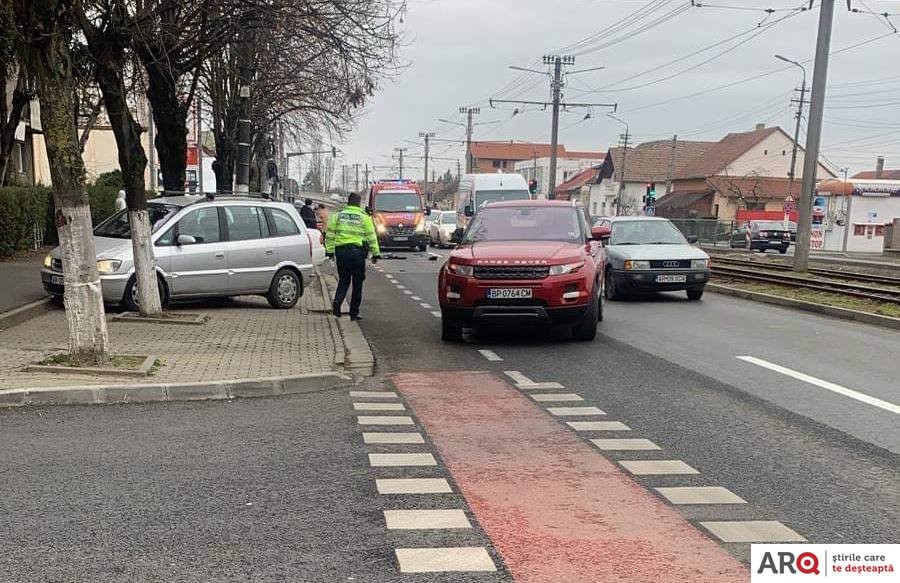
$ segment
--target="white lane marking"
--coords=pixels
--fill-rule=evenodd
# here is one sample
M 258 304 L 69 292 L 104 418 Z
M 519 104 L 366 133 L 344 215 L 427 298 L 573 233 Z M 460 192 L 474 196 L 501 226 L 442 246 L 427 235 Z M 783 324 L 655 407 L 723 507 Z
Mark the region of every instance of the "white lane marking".
M 516 384 L 516 387 L 524 391 L 539 390 L 552 389 L 557 390 L 566 388 L 562 384 L 555 382 L 534 382 L 536 383 L 522 384 L 520 383 Z
M 396 286 L 398 290 L 403 290 L 408 289 L 405 286 L 397 284 Z
M 900 406 L 836 384 L 770 362 L 765 360 L 750 356 L 736 356 L 737 359 L 777 372 L 841 395 L 879 408 L 895 414 L 900 414 Z
M 485 358 L 489 361 L 502 361 L 503 359 L 498 355 L 494 352 L 490 350 L 479 350 L 478 352 Z
M 441 316 L 441 312 L 439 311 L 432 311 L 431 314 L 435 317 L 440 318 Z
M 387 391 L 350 391 L 349 396 L 353 398 L 397 398 L 397 394 L 395 392 Z
M 699 471 L 680 460 L 628 460 L 619 462 L 626 470 L 635 475 L 688 475 L 699 474 Z
M 708 487 L 659 487 L 654 489 L 674 505 L 707 504 L 746 504 L 746 501 L 726 488 L 715 486 Z
M 708 522 L 700 522 L 700 524 L 723 542 L 763 543 L 768 542 L 803 542 L 807 540 L 799 534 L 778 521 L 712 521 Z
M 469 529 L 473 527 L 462 509 L 439 509 L 433 510 L 407 509 L 383 510 L 387 529 L 392 530 L 454 529 Z
M 414 432 L 363 432 L 363 439 L 365 444 L 424 444 L 424 439 L 421 434 Z
M 468 572 L 493 572 L 497 570 L 490 556 L 484 547 L 447 547 L 443 548 L 399 548 L 395 550 L 400 572 L 405 573 Z
M 519 371 L 504 371 L 504 374 L 511 378 L 516 384 L 533 384 L 535 383 Z
M 536 401 L 541 402 L 580 402 L 585 400 L 580 396 L 573 393 L 530 393 L 529 396 Z
M 417 301 L 421 301 L 422 299 L 421 297 L 413 295 L 411 298 L 412 300 Z
M 432 454 L 428 453 L 368 453 L 371 467 L 396 467 L 419 466 L 435 466 L 438 464 Z
M 648 439 L 592 439 L 591 442 L 600 449 L 606 451 L 623 451 L 628 450 L 632 451 L 643 450 L 660 450 L 660 447 Z
M 408 416 L 358 416 L 358 424 L 363 425 L 414 425 L 412 418 Z
M 370 402 L 355 402 L 352 404 L 355 411 L 406 411 L 405 406 L 401 403 Z
M 409 290 L 404 290 L 403 292 L 405 295 L 412 296 L 414 292 L 413 292 Z
M 594 406 L 585 406 L 583 407 L 548 407 L 547 410 L 552 414 L 556 416 L 582 416 L 605 415 L 605 412 Z
M 420 302 L 420 306 L 426 309 L 431 309 L 432 307 L 430 304 L 422 302 L 421 304 Z
M 452 489 L 446 479 L 442 478 L 394 478 L 392 479 L 376 479 L 376 486 L 379 494 L 429 494 L 452 493 Z
M 565 423 L 576 431 L 629 431 L 632 429 L 623 423 L 616 421 L 570 421 Z

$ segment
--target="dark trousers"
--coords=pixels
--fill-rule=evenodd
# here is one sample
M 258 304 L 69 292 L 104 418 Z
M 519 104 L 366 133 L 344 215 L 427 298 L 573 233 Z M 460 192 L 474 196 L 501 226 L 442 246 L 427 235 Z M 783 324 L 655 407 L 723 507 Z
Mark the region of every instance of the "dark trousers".
M 339 309 L 343 303 L 352 282 L 352 294 L 350 304 L 350 317 L 359 316 L 359 310 L 362 299 L 363 283 L 365 276 L 365 256 L 361 247 L 349 245 L 336 248 L 335 253 L 337 268 L 339 276 L 338 285 L 335 294 L 333 305 Z

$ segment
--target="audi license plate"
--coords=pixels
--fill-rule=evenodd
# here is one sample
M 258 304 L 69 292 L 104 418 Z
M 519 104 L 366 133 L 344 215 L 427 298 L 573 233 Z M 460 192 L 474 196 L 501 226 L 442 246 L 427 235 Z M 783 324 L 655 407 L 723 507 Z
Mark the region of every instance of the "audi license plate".
M 51 284 L 54 285 L 64 285 L 64 278 L 61 276 L 51 276 Z
M 532 288 L 501 288 L 499 289 L 488 289 L 488 298 L 493 299 L 526 299 L 532 297 Z
M 409 240 L 409 237 L 405 236 L 395 236 L 397 237 L 393 237 L 393 240 L 397 242 L 404 242 Z
M 657 283 L 686 283 L 686 275 L 681 275 L 657 275 L 656 280 Z

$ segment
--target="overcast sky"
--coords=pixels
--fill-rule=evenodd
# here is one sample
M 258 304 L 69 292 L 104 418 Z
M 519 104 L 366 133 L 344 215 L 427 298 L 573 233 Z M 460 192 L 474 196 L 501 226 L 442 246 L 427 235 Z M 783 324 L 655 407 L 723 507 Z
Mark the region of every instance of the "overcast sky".
M 776 53 L 807 64 L 811 83 L 819 10 L 793 13 L 789 10 L 808 3 L 804 0 L 715 0 L 708 3 L 732 8 L 690 8 L 671 14 L 689 3 L 681 0 L 409 0 L 404 24 L 408 44 L 401 53 L 409 65 L 395 81 L 386 83 L 359 118 L 358 126 L 343 147 L 343 163 L 379 166 L 378 177 L 387 176 L 395 148 L 408 146 L 407 175 L 421 175 L 421 153 L 419 132 L 434 131 L 439 139 L 462 140 L 465 128 L 438 122 L 439 118 L 462 122 L 458 109 L 463 105 L 481 106 L 477 122 L 494 122 L 476 127 L 475 139 L 550 142 L 550 112 L 531 106 L 515 116 L 511 105 L 491 109 L 487 98 L 549 100 L 549 77 L 509 70 L 509 64 L 542 69 L 541 56 L 558 51 L 577 54 L 572 71 L 602 66 L 606 69 L 569 76 L 563 99 L 572 102 L 619 103 L 617 116 L 629 123 L 637 142 L 668 138 L 717 140 L 729 132 L 750 130 L 756 122 L 778 125 L 793 134 L 792 89 L 800 84 L 801 70 L 773 58 Z M 848 166 L 851 172 L 872 168 L 877 154 L 886 155 L 888 167 L 900 167 L 900 38 L 882 16 L 848 13 L 844 0 L 837 1 L 822 151 L 837 168 Z M 605 115 L 608 108 L 598 107 L 561 113 L 560 140 L 568 149 L 604 151 L 618 140 L 623 127 Z M 434 161 L 437 171 L 456 170 L 456 160 L 465 157 L 462 144 L 434 142 L 431 156 L 453 159 Z M 855 7 L 894 14 L 892 23 L 900 27 L 900 0 L 854 0 Z M 715 91 L 708 90 L 770 72 L 767 76 Z M 639 34 L 634 32 L 658 20 L 663 22 Z M 840 50 L 876 38 L 857 48 Z M 779 10 L 767 16 L 766 7 Z

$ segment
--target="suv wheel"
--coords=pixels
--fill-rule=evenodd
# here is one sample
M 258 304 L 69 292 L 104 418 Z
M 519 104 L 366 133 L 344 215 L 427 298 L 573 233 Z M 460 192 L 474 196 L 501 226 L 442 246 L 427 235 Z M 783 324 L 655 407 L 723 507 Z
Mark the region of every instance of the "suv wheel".
M 136 279 L 133 275 L 129 280 L 124 293 L 122 303 L 126 310 L 132 312 L 139 312 L 139 306 L 138 291 Z M 161 278 L 157 277 L 160 300 L 161 307 L 164 311 L 168 306 L 169 298 L 167 287 Z
M 573 328 L 572 332 L 574 340 L 583 341 L 591 341 L 595 339 L 599 317 L 598 308 L 600 301 L 599 295 L 595 295 L 594 300 L 585 314 L 580 323 Z
M 462 327 L 455 325 L 448 320 L 446 316 L 442 314 L 441 322 L 442 326 L 441 340 L 447 342 L 458 342 L 463 340 L 463 334 Z
M 700 300 L 702 297 L 704 292 L 704 288 L 700 287 L 702 288 L 687 289 L 686 293 L 688 300 L 695 301 Z
M 302 284 L 297 274 L 291 270 L 287 269 L 282 269 L 276 273 L 273 279 L 268 293 L 266 297 L 271 307 L 278 309 L 289 309 L 294 307 L 302 294 Z

